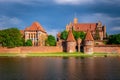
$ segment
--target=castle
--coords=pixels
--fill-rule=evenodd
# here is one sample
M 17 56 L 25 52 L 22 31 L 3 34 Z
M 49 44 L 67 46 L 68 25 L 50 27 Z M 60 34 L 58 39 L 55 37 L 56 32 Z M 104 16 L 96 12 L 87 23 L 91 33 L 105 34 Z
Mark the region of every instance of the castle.
M 76 18 L 74 18 L 74 21 L 66 26 L 66 31 L 68 32 L 67 39 L 65 40 L 61 39 L 61 33 L 58 33 L 57 36 L 57 41 L 56 46 L 45 46 L 45 42 L 48 36 L 47 32 L 44 29 L 38 22 L 34 22 L 31 26 L 27 27 L 23 30 L 20 31 L 22 35 L 22 36 L 25 40 L 26 41 L 30 39 L 32 42 L 33 46 L 31 47 L 24 46 L 12 48 L 7 48 L 1 47 L 0 50 L 1 53 L 49 53 L 66 52 L 70 53 L 75 52 L 82 52 L 86 54 L 99 53 L 120 53 L 120 45 L 105 45 L 104 43 L 106 40 L 106 27 L 102 25 L 103 24 L 99 21 L 98 23 L 78 23 L 78 19 Z M 85 33 L 85 37 L 83 38 L 74 38 L 73 32 L 76 32 L 74 31 L 80 32 L 82 32 L 81 31 Z
M 81 31 L 86 33 L 88 30 L 90 31 L 92 35 L 95 40 L 102 40 L 106 38 L 106 28 L 105 24 L 104 27 L 100 21 L 97 23 L 78 23 L 78 19 L 76 18 L 74 18 L 73 22 L 70 22 L 70 23 L 66 25 L 66 31 L 69 31 L 71 29 L 75 31 L 79 31 L 77 32 Z M 97 36 L 96 37 L 96 35 L 97 35 Z
M 33 47 L 34 46 L 45 46 L 45 41 L 47 38 L 47 34 L 43 27 L 37 22 L 35 22 L 30 26 L 25 28 L 25 30 L 21 30 L 22 36 L 24 37 L 25 41 L 30 40 L 28 39 L 32 40 Z
M 57 36 L 57 46 L 62 46 L 64 51 L 69 52 L 83 52 L 88 54 L 92 54 L 94 52 L 93 49 L 94 46 L 96 42 L 94 41 L 97 40 L 101 42 L 106 38 L 106 26 L 103 26 L 101 22 L 100 21 L 97 23 L 78 23 L 78 19 L 76 18 L 74 18 L 73 23 L 68 24 L 67 23 L 66 30 L 68 33 L 68 35 L 67 40 L 63 40 L 59 37 L 61 37 L 61 33 L 58 33 Z M 72 32 L 73 30 L 79 32 L 84 32 L 86 35 L 84 40 L 83 40 L 79 38 L 76 40 L 75 39 Z
M 91 54 L 95 51 L 93 50 L 96 40 L 97 40 L 102 42 L 106 37 L 106 27 L 102 25 L 103 24 L 99 21 L 98 23 L 78 23 L 78 19 L 76 18 L 74 18 L 73 22 L 69 24 L 67 24 L 66 29 L 66 30 L 68 33 L 67 39 L 65 40 L 63 40 L 59 37 L 61 37 L 61 33 L 58 33 L 57 36 L 57 42 L 56 46 L 60 47 L 62 48 L 64 52 L 70 52 L 68 53 L 75 52 L 83 52 L 89 54 Z M 46 40 L 48 35 L 47 34 L 45 30 L 43 28 L 38 22 L 34 22 L 30 27 L 26 27 L 25 30 L 21 30 L 21 32 L 26 42 L 29 39 L 33 40 L 32 41 L 33 46 L 45 46 L 45 40 Z M 83 41 L 81 38 L 78 38 L 76 41 L 73 35 L 73 30 L 78 32 L 82 32 L 81 31 L 85 33 L 86 35 L 84 39 Z

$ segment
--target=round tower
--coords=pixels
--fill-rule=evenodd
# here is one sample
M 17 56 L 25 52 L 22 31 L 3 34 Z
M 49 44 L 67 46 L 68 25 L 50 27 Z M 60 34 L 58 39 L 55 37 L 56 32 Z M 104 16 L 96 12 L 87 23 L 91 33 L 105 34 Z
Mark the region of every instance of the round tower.
M 84 43 L 84 53 L 88 54 L 92 54 L 94 51 L 93 52 L 94 44 L 94 40 L 90 31 L 88 31 L 85 38 Z
M 76 52 L 76 42 L 72 32 L 72 30 L 70 30 L 68 34 L 67 41 L 67 45 L 66 49 L 67 47 L 66 51 L 70 53 L 72 52 Z
M 82 40 L 83 39 L 79 38 L 77 40 L 78 52 L 80 52 L 80 49 Z

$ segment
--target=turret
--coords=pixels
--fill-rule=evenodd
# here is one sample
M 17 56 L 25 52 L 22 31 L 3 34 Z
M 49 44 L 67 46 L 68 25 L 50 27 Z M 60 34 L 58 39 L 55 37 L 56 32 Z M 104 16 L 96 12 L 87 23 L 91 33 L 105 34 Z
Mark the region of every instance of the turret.
M 94 41 L 93 37 L 90 31 L 88 31 L 85 38 L 84 43 L 84 53 L 88 54 L 92 54 L 93 53 Z
M 72 52 L 76 52 L 76 42 L 72 32 L 72 30 L 70 30 L 68 34 L 67 41 L 67 52 L 71 53 Z
M 106 38 L 106 26 L 104 24 L 103 29 L 103 37 Z
M 80 49 L 82 40 L 83 39 L 79 38 L 77 40 L 78 52 L 80 52 Z
M 66 27 L 66 31 L 69 31 L 69 25 L 67 23 Z
M 78 23 L 78 19 L 76 18 L 74 18 L 74 24 L 77 24 Z

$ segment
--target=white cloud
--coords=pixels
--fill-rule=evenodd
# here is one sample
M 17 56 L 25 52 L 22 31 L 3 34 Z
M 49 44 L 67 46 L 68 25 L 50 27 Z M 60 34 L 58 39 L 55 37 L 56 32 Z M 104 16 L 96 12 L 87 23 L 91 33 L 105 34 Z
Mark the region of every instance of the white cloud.
M 0 0 L 0 3 L 13 3 L 26 4 L 35 4 L 33 3 L 37 4 L 41 2 L 46 2 L 43 0 Z
M 117 27 L 114 27 L 110 30 L 116 31 L 120 31 L 120 26 L 115 26 Z
M 12 17 L 2 16 L 0 18 L 0 29 L 4 29 L 12 27 L 18 27 L 22 21 L 19 19 L 15 17 L 10 18 Z
M 49 29 L 51 30 L 47 30 L 48 35 L 52 35 L 56 37 L 56 34 L 60 31 L 57 29 Z
M 95 1 L 93 0 L 54 0 L 55 3 L 59 4 L 63 4 L 74 5 L 87 3 L 93 3 Z
M 100 3 L 113 4 L 119 4 L 120 2 L 120 0 L 113 0 L 115 1 L 111 0 L 0 0 L 0 3 L 14 3 L 27 4 L 33 4 L 46 3 L 51 4 L 56 3 L 54 4 L 68 5 L 82 5 L 84 4 L 97 3 L 95 4 Z

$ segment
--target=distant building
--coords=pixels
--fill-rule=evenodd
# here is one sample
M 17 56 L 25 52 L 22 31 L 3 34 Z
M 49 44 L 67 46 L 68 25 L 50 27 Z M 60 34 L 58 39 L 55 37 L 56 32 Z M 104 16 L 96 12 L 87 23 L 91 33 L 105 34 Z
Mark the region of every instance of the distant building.
M 25 30 L 21 30 L 21 32 L 26 42 L 29 38 L 30 40 L 31 38 L 33 46 L 45 46 L 45 41 L 47 38 L 47 34 L 43 27 L 37 22 L 35 22 L 30 26 L 25 28 Z
M 72 30 L 80 32 L 79 31 L 85 32 L 85 33 L 89 30 L 90 31 L 92 35 L 95 40 L 102 40 L 106 38 L 106 26 L 103 26 L 101 22 L 100 21 L 97 23 L 78 23 L 78 19 L 76 18 L 74 18 L 74 21 L 66 25 L 66 31 L 68 31 L 72 29 Z

